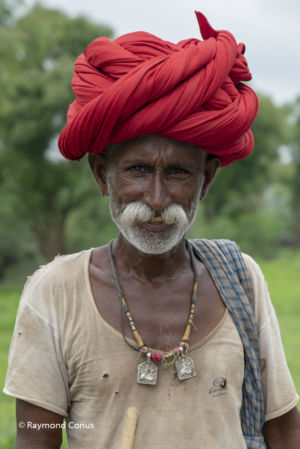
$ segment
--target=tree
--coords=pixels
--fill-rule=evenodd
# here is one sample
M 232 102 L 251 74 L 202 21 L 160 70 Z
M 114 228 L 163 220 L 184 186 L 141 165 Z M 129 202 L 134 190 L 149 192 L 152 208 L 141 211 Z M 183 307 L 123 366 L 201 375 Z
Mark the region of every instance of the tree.
M 111 28 L 95 24 L 83 17 L 70 18 L 60 11 L 48 9 L 37 4 L 22 17 L 12 23 L 6 21 L 0 25 L 0 58 L 2 62 L 0 81 L 4 94 L 0 99 L 0 191 L 4 201 L 14 203 L 15 222 L 23 221 L 28 224 L 40 252 L 48 261 L 63 249 L 65 225 L 69 213 L 80 205 L 95 188 L 90 177 L 87 173 L 88 168 L 86 162 L 67 162 L 57 156 L 56 145 L 57 135 L 64 125 L 68 104 L 75 99 L 69 83 L 72 77 L 74 60 L 83 51 L 90 41 L 100 35 L 112 36 Z M 1 0 L 3 7 L 9 5 Z
M 291 198 L 292 221 L 291 232 L 292 235 L 291 242 L 294 246 L 300 247 L 300 97 L 298 97 L 293 104 L 291 112 L 292 130 L 291 141 L 290 145 L 292 161 L 292 175 L 290 180 Z
M 220 169 L 217 176 L 216 187 L 212 186 L 207 200 L 204 206 L 205 215 L 208 220 L 213 219 L 224 214 L 231 218 L 235 218 L 246 211 L 251 212 L 256 212 L 262 205 L 263 194 L 265 190 L 272 182 L 277 182 L 274 178 L 274 169 L 280 162 L 280 147 L 288 141 L 287 129 L 288 111 L 287 107 L 280 107 L 275 105 L 269 97 L 265 96 L 260 96 L 260 107 L 258 115 L 252 129 L 255 140 L 255 146 L 253 152 L 244 160 L 235 162 L 230 166 L 224 169 Z
M 230 166 L 218 171 L 217 178 L 211 186 L 207 199 L 201 204 L 199 217 L 195 222 L 190 233 L 191 237 L 222 238 L 227 238 L 237 241 L 240 245 L 243 251 L 262 257 L 271 257 L 275 255 L 283 241 L 286 241 L 290 217 L 289 204 L 289 194 L 287 186 L 290 175 L 289 167 L 282 162 L 282 147 L 290 141 L 289 106 L 276 106 L 270 98 L 260 95 L 260 111 L 252 128 L 255 139 L 255 148 L 249 157 L 241 161 L 237 161 Z
M 0 25 L 4 25 L 8 26 L 11 22 L 12 23 L 15 16 L 15 12 L 19 9 L 22 4 L 22 0 L 0 0 Z

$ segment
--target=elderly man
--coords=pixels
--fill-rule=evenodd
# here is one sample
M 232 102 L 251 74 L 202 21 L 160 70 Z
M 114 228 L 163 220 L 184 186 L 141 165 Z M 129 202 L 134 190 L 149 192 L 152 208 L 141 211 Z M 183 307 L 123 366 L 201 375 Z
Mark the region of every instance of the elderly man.
M 69 159 L 78 159 L 88 152 L 90 165 L 102 195 L 109 195 L 111 215 L 120 232 L 114 241 L 105 246 L 58 258 L 34 274 L 25 287 L 18 312 L 15 330 L 11 346 L 5 392 L 17 398 L 18 434 L 16 448 L 59 448 L 64 417 L 70 448 L 115 448 L 119 446 L 122 419 L 129 406 L 136 406 L 141 414 L 134 444 L 136 449 L 167 449 L 176 447 L 216 449 L 300 448 L 300 419 L 296 406 L 298 398 L 286 364 L 276 318 L 264 279 L 258 266 L 249 256 L 241 254 L 234 243 L 228 241 L 186 240 L 185 234 L 195 217 L 199 201 L 204 199 L 218 167 L 227 165 L 248 155 L 254 146 L 250 128 L 257 112 L 256 94 L 240 81 L 251 79 L 242 44 L 237 45 L 232 35 L 226 31 L 214 31 L 201 13 L 197 14 L 204 42 L 192 39 L 173 44 L 146 33 L 134 33 L 120 37 L 113 42 L 105 38 L 97 38 L 76 61 L 73 85 L 77 100 L 70 106 L 67 124 L 60 137 L 59 143 L 62 154 Z

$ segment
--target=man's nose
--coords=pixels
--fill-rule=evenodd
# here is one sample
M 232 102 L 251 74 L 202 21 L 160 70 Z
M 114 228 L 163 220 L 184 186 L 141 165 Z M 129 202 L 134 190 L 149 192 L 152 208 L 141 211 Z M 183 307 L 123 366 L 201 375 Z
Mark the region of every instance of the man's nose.
M 164 174 L 161 172 L 154 172 L 150 179 L 148 187 L 144 198 L 146 203 L 156 211 L 161 211 L 165 208 L 171 204 L 171 200 L 170 195 L 168 188 L 167 182 L 164 178 Z

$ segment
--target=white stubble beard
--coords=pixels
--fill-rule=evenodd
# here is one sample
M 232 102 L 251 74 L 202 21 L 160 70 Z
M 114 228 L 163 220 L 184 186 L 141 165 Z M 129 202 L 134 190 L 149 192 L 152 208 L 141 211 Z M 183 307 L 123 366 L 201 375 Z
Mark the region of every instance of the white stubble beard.
M 112 219 L 125 239 L 138 250 L 146 254 L 151 254 L 155 255 L 167 253 L 178 244 L 194 221 L 196 217 L 199 203 L 199 198 L 194 199 L 187 213 L 180 204 L 173 204 L 158 213 L 161 215 L 163 222 L 171 225 L 169 229 L 161 232 L 152 232 L 142 228 L 141 223 L 147 222 L 155 216 L 155 210 L 145 203 L 140 201 L 128 203 L 124 206 L 119 205 L 116 200 L 112 189 L 108 181 L 108 189 L 110 201 L 109 206 Z

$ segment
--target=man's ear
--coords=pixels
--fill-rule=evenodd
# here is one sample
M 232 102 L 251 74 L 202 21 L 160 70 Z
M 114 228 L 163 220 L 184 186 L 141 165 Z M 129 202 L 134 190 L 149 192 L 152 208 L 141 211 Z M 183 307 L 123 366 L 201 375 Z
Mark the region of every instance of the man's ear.
M 89 154 L 88 157 L 89 164 L 90 166 L 97 183 L 102 194 L 104 196 L 108 195 L 107 176 L 107 160 L 104 154 L 100 154 L 98 153 L 96 154 Z
M 204 175 L 204 180 L 200 197 L 200 200 L 202 200 L 206 197 L 209 187 L 213 180 L 216 174 L 217 169 L 218 169 L 221 164 L 221 160 L 216 156 L 209 153 L 205 162 Z

